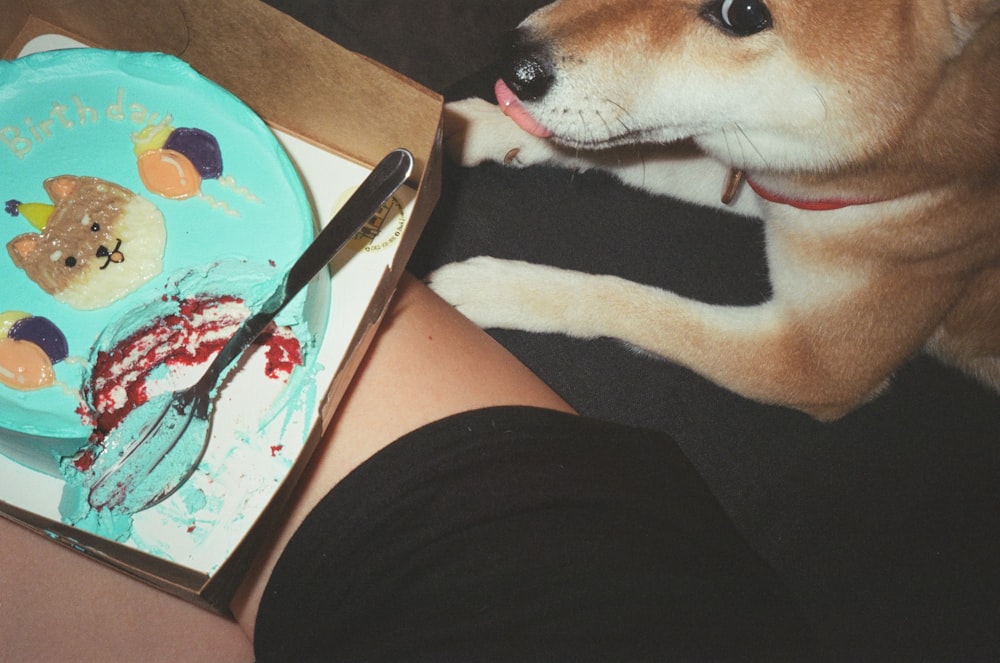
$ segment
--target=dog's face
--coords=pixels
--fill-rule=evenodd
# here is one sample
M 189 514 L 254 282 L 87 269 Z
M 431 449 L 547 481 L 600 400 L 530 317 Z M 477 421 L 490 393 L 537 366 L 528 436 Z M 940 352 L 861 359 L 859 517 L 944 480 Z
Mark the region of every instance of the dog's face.
M 510 84 L 532 118 L 560 141 L 573 146 L 592 147 L 693 138 L 706 150 L 729 164 L 746 169 L 823 170 L 863 160 L 896 143 L 927 104 L 949 62 L 961 54 L 981 24 L 1000 8 L 996 0 L 559 0 L 530 16 L 521 27 L 506 79 L 527 72 L 527 85 Z

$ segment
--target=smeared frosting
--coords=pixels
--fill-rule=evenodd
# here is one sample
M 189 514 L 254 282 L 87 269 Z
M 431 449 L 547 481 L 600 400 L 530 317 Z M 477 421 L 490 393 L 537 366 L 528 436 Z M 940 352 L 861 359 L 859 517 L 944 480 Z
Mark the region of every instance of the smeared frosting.
M 95 347 L 91 375 L 83 392 L 96 426 L 90 443 L 61 464 L 66 484 L 61 510 L 68 522 L 86 527 L 111 538 L 127 536 L 131 531 L 130 518 L 169 478 L 178 476 L 206 438 L 207 424 L 197 418 L 181 439 L 178 447 L 157 466 L 154 475 L 138 479 L 125 475 L 113 479 L 111 504 L 95 507 L 87 500 L 95 485 L 113 465 L 122 449 L 105 449 L 105 439 L 109 434 L 120 440 L 132 440 L 151 416 L 165 407 L 173 392 L 193 384 L 236 329 L 271 293 L 281 275 L 272 266 L 237 263 L 226 263 L 177 275 L 167 293 L 156 301 L 138 307 L 109 325 Z M 278 319 L 293 325 L 277 324 L 258 337 L 258 349 L 266 358 L 258 378 L 286 384 L 297 376 L 296 386 L 306 379 L 303 367 L 305 352 L 298 338 L 306 326 L 295 316 Z M 157 451 L 138 447 L 135 459 Z M 268 417 L 261 417 L 260 425 L 266 424 Z

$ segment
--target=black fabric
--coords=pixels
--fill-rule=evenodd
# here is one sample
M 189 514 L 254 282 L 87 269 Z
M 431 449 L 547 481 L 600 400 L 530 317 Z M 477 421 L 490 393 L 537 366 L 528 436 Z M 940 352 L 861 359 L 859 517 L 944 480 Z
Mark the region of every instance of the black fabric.
M 268 4 L 290 15 L 345 47 L 362 53 L 408 75 L 412 79 L 435 90 L 441 90 L 493 62 L 506 34 L 534 9 L 546 4 L 545 0 L 433 0 L 429 2 L 414 0 L 266 0 Z
M 807 629 L 788 595 L 766 565 L 749 549 L 689 463 L 666 435 L 531 408 L 497 408 L 458 415 L 409 434 L 369 460 L 330 492 L 294 535 L 269 582 L 257 621 L 255 647 L 260 661 L 363 660 L 656 660 L 800 660 L 809 655 Z
M 605 340 L 579 341 L 559 336 L 492 330 L 493 335 L 580 411 L 593 417 L 665 431 L 674 438 L 750 543 L 777 571 L 803 607 L 829 659 L 880 662 L 888 660 L 1000 661 L 1000 396 L 927 357 L 916 357 L 900 369 L 886 393 L 835 424 L 820 424 L 798 413 L 748 402 L 686 370 Z M 628 188 L 606 175 L 540 168 L 521 171 L 490 165 L 467 170 L 445 163 L 442 197 L 409 268 L 420 276 L 451 260 L 482 254 L 517 258 L 592 272 L 611 273 L 716 303 L 747 304 L 766 299 L 769 289 L 760 223 L 649 196 Z M 273 0 L 278 5 L 331 36 L 450 95 L 489 94 L 496 71 L 483 70 L 508 30 L 543 0 Z

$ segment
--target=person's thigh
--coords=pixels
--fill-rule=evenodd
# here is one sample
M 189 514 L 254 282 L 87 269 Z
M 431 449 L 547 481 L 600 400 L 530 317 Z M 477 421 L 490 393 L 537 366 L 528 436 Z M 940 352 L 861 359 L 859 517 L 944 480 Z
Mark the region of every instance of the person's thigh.
M 220 662 L 254 661 L 250 640 L 237 623 L 153 588 L 54 543 L 7 520 L 0 517 L 0 660 L 7 662 L 67 661 Z

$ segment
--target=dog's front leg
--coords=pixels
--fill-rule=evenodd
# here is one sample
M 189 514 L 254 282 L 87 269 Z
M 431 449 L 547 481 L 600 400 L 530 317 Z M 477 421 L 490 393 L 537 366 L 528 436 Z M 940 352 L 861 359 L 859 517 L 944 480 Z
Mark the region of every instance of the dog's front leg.
M 909 326 L 900 312 L 899 329 L 885 323 L 895 315 L 891 303 L 871 302 L 862 283 L 840 286 L 819 274 L 796 279 L 800 289 L 824 300 L 805 302 L 778 292 L 774 300 L 759 306 L 738 307 L 712 305 L 688 299 L 671 292 L 608 275 L 593 275 L 523 262 L 481 257 L 442 267 L 429 277 L 430 286 L 481 327 L 561 333 L 583 338 L 610 337 L 688 367 L 720 385 L 754 400 L 796 408 L 823 420 L 839 417 L 874 396 L 884 385 L 893 368 L 921 345 L 920 325 Z
M 760 201 L 745 187 L 737 192 L 736 197 L 727 204 L 722 201 L 729 170 L 727 166 L 707 156 L 690 142 L 668 145 L 640 144 L 590 151 L 561 146 L 547 139 L 531 135 L 520 128 L 495 105 L 477 97 L 447 104 L 445 112 L 445 146 L 450 158 L 463 166 L 475 166 L 485 162 L 501 163 L 513 167 L 525 167 L 544 164 L 580 171 L 595 169 L 610 173 L 626 184 L 649 193 L 668 196 L 709 207 L 720 208 L 746 216 L 760 216 Z

